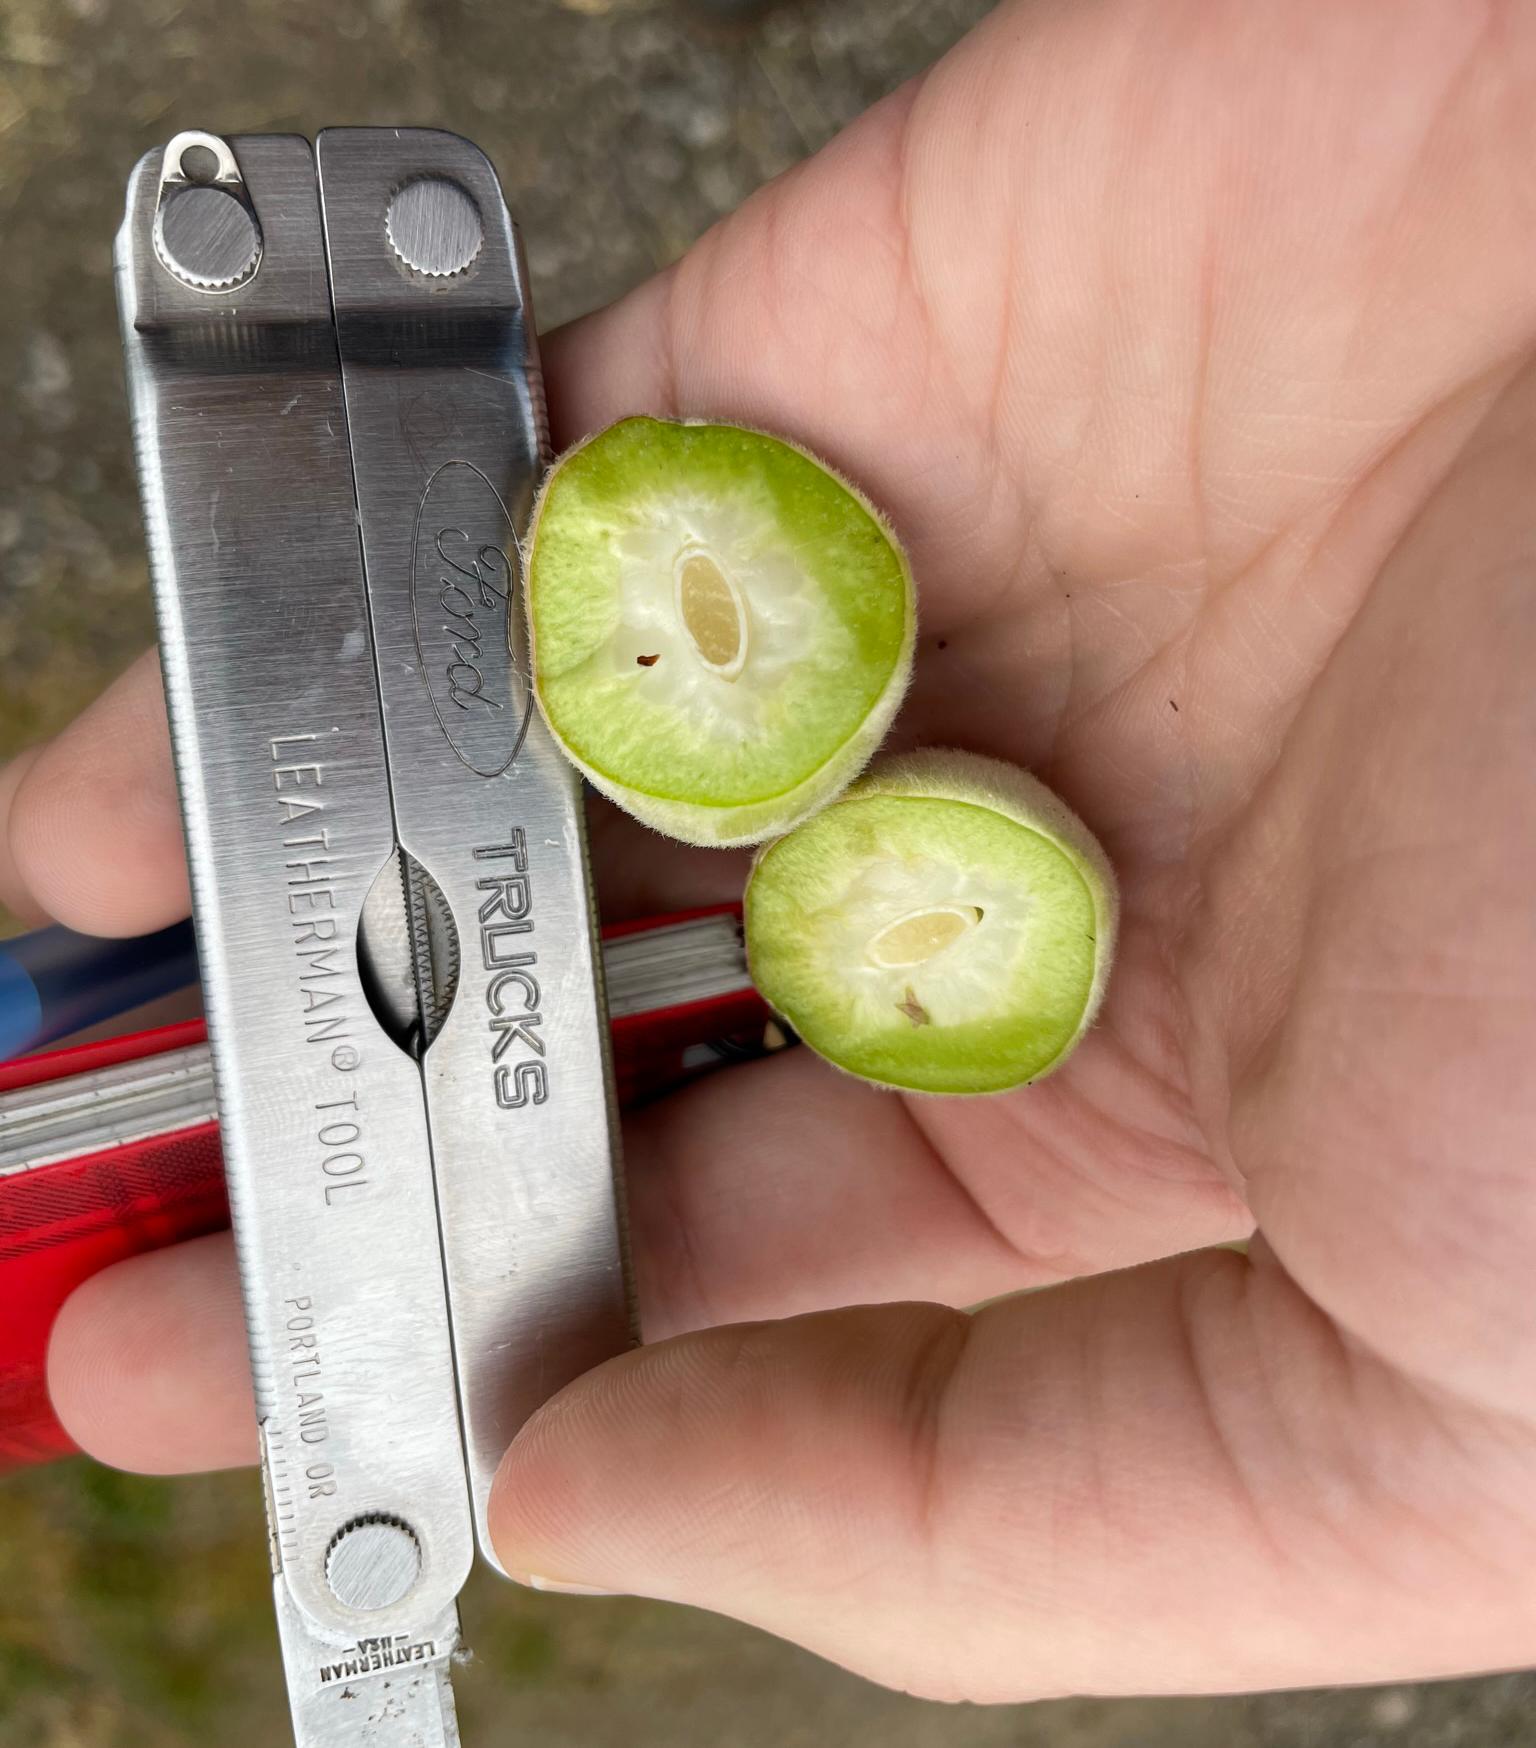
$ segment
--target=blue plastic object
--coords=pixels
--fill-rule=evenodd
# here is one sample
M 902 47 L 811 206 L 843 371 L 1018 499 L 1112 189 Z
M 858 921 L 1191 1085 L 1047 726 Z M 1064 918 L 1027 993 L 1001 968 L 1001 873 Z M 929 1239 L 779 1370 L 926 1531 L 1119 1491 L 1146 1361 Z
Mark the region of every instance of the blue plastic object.
M 86 936 L 57 925 L 0 942 L 0 1061 L 24 1054 L 198 981 L 198 965 L 191 923 L 182 922 L 148 936 L 111 939 Z

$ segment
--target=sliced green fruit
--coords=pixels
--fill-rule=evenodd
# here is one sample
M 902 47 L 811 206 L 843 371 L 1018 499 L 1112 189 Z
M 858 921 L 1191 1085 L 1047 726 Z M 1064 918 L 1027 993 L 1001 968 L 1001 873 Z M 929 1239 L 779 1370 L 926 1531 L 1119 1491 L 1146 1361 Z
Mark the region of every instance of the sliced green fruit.
M 1038 781 L 1015 767 L 970 753 L 932 750 L 881 761 L 835 803 L 758 853 L 745 894 L 745 931 L 751 974 L 764 997 L 818 1054 L 863 1079 L 911 1091 L 956 1094 L 1002 1092 L 1039 1078 L 1062 1063 L 1096 1016 L 1110 968 L 1117 922 L 1116 885 L 1108 860 L 1084 824 Z
M 894 715 L 910 675 L 915 615 L 911 573 L 898 543 L 876 511 L 847 484 L 795 445 L 742 427 L 638 418 L 622 420 L 569 453 L 555 467 L 539 496 L 530 539 L 527 591 L 537 699 L 554 736 L 597 788 L 648 824 L 684 841 L 719 846 L 755 843 L 792 825 L 839 792 L 868 760 Z

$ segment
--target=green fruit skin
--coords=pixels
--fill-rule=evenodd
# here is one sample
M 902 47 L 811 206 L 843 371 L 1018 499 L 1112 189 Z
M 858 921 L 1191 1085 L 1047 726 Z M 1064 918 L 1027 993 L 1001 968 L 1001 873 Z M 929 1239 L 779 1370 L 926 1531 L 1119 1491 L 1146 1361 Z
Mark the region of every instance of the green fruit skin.
M 955 1072 L 952 1064 L 934 1063 L 927 1074 L 912 1072 L 897 1078 L 851 1060 L 859 1050 L 827 1032 L 819 1012 L 797 1011 L 797 1004 L 776 999 L 777 951 L 754 891 L 771 858 L 788 835 L 761 846 L 755 858 L 744 898 L 744 922 L 749 968 L 763 998 L 783 1016 L 812 1050 L 836 1067 L 862 1080 L 903 1092 L 946 1096 L 1005 1093 L 1044 1078 L 1064 1064 L 1095 1020 L 1103 1000 L 1117 942 L 1119 911 L 1118 884 L 1106 853 L 1083 821 L 1037 778 L 1003 761 L 952 749 L 927 749 L 883 759 L 832 804 L 829 813 L 872 797 L 925 798 L 985 808 L 1040 835 L 1076 869 L 1093 906 L 1094 944 L 1092 977 L 1074 1029 L 1050 1059 L 976 1077 Z
M 911 677 L 916 638 L 916 595 L 909 559 L 889 523 L 861 492 L 806 449 L 783 438 L 748 427 L 701 420 L 667 421 L 640 416 L 621 420 L 584 440 L 563 455 L 545 479 L 535 505 L 527 544 L 528 631 L 536 697 L 542 717 L 568 759 L 599 792 L 646 825 L 676 840 L 704 847 L 729 848 L 750 847 L 787 832 L 839 795 L 858 775 L 881 744 L 901 704 Z M 655 794 L 625 784 L 587 758 L 551 709 L 539 659 L 538 614 L 535 608 L 539 579 L 540 533 L 564 468 L 583 451 L 617 433 L 638 428 L 659 429 L 677 425 L 695 429 L 716 428 L 767 441 L 804 459 L 835 483 L 858 505 L 883 536 L 896 563 L 902 594 L 903 633 L 883 687 L 855 728 L 822 764 L 781 792 L 736 802 L 702 802 Z

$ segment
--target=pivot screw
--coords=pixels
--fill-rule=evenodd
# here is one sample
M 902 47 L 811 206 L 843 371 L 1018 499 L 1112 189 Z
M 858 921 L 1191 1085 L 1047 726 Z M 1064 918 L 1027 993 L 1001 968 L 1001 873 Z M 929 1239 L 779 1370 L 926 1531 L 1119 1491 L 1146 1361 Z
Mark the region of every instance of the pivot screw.
M 189 184 L 165 197 L 154 219 L 154 245 L 161 262 L 182 282 L 198 290 L 215 291 L 229 288 L 248 278 L 258 262 L 261 244 L 256 221 L 241 199 L 221 187 L 202 184 Z
M 438 176 L 412 180 L 392 195 L 385 218 L 388 240 L 400 260 L 415 272 L 431 277 L 450 277 L 465 271 L 477 257 L 484 243 L 484 227 L 479 208 L 461 186 Z
M 413 1531 L 402 1521 L 381 1515 L 356 1519 L 337 1532 L 327 1551 L 325 1566 L 327 1582 L 334 1597 L 347 1608 L 364 1612 L 387 1608 L 403 1599 L 416 1583 L 422 1564 L 421 1548 Z

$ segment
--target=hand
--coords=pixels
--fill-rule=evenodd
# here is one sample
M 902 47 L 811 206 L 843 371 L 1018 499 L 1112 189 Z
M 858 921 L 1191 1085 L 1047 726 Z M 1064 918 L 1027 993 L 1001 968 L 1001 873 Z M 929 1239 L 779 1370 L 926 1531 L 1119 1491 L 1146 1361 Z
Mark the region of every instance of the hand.
M 1212 1689 L 1425 1675 L 1536 1658 L 1536 1295 L 1532 1294 L 1536 1016 L 1536 681 L 1536 377 L 1536 18 L 1516 7 L 1419 0 L 1041 0 L 1001 9 L 951 56 L 707 237 L 678 268 L 547 344 L 561 440 L 636 410 L 729 416 L 787 433 L 829 457 L 890 511 L 912 547 L 925 640 L 902 738 L 974 747 L 1037 768 L 1101 833 L 1124 879 L 1124 944 L 1102 1023 L 1059 1077 L 998 1100 L 909 1102 L 843 1080 L 801 1052 L 712 1080 L 643 1115 L 626 1136 L 647 1347 L 586 1376 L 533 1420 L 508 1453 L 494 1515 L 503 1559 L 522 1574 L 691 1602 L 756 1622 L 883 1681 L 941 1697 Z M 57 1330 L 51 1378 L 67 1426 L 105 1460 L 161 1471 L 248 1460 L 254 1443 L 228 1244 L 210 1240 L 118 1266 L 77 1293 Z M 5 895 L 92 929 L 149 929 L 186 908 L 156 670 L 146 661 L 52 744 L 10 768 Z M 740 882 L 730 859 L 666 850 L 605 815 L 599 862 L 650 860 L 617 905 L 677 904 Z M 1250 1253 L 1183 1254 L 1258 1227 Z M 1076 1277 L 968 1316 L 946 1308 Z

